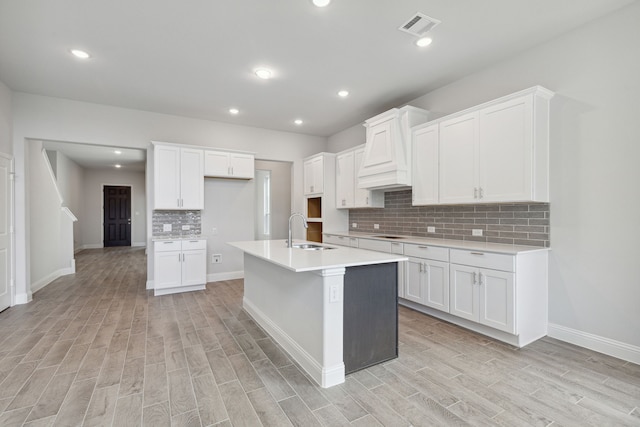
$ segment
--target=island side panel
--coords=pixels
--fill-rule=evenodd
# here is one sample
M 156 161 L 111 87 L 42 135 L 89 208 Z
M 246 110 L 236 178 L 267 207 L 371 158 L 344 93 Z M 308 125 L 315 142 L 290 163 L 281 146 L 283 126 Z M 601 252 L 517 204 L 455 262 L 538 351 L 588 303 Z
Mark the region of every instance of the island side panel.
M 397 357 L 398 351 L 397 263 L 388 263 L 347 268 L 344 280 L 344 353 L 345 372 L 348 374 Z
M 344 382 L 343 344 L 343 286 L 344 268 L 322 270 L 311 272 L 294 272 L 249 254 L 245 253 L 244 260 L 245 273 L 243 306 L 259 325 L 263 327 L 305 370 L 321 387 L 327 387 Z

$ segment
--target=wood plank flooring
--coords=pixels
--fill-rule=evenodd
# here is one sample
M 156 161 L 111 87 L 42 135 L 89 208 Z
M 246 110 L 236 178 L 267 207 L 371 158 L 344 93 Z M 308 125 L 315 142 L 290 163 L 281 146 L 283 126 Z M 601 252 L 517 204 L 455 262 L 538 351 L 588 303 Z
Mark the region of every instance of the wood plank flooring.
M 61 278 L 35 294 L 33 302 L 0 312 L 0 426 L 345 426 L 447 426 L 451 425 L 552 426 L 640 426 L 640 366 L 547 338 L 520 350 L 401 307 L 400 311 L 400 358 L 348 376 L 344 384 L 328 389 L 318 388 L 242 309 L 242 280 L 210 283 L 204 291 L 157 297 L 145 290 L 146 260 L 142 248 L 112 248 L 101 250 L 85 250 L 77 255 L 77 274 Z

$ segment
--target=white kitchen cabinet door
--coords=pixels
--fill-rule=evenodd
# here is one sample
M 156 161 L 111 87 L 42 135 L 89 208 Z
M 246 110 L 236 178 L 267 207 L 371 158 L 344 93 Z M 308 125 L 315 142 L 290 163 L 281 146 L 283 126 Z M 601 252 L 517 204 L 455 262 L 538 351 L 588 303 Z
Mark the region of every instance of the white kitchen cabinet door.
M 380 208 L 384 208 L 384 192 L 380 191 L 375 191 L 359 188 L 358 183 L 358 173 L 362 165 L 365 149 L 364 147 L 354 150 L 354 179 L 353 183 L 354 189 L 354 208 L 364 208 L 369 207 Z
M 199 210 L 204 209 L 204 182 L 203 159 L 203 150 L 181 148 L 180 176 L 181 209 L 188 209 Z
M 477 322 L 479 321 L 479 290 L 477 285 L 478 275 L 478 269 L 473 267 L 454 264 L 450 264 L 450 308 L 449 312 L 454 315 Z
M 255 169 L 254 154 L 236 153 L 229 153 L 229 163 L 231 170 L 231 174 L 233 178 L 252 179 L 254 178 Z
M 349 151 L 336 156 L 336 206 L 338 209 L 351 208 L 354 206 L 354 184 L 355 180 L 354 169 L 354 151 Z
M 479 125 L 479 199 L 483 202 L 524 201 L 533 200 L 533 185 L 532 178 L 533 156 L 533 98 L 529 95 L 480 110 Z
M 393 133 L 395 129 L 394 124 L 395 115 L 387 120 L 375 124 L 367 128 L 367 142 L 361 167 L 365 174 L 373 174 L 391 168 L 395 168 L 398 162 L 396 155 L 396 150 L 393 144 L 393 138 L 397 136 Z
M 229 160 L 229 153 L 227 152 L 216 151 L 206 150 L 204 153 L 204 176 L 224 177 L 228 177 L 230 175 Z
M 182 283 L 182 251 L 156 251 L 154 258 L 154 288 L 159 289 L 180 287 Z
M 405 268 L 405 281 L 404 298 L 411 301 L 421 304 L 424 304 L 425 298 L 425 286 L 423 270 L 423 264 L 424 260 L 410 257 L 406 263 Z
M 425 289 L 423 303 L 425 305 L 445 312 L 449 312 L 449 300 L 450 296 L 449 287 L 449 263 L 429 260 L 424 261 L 423 272 L 425 284 Z
M 478 159 L 478 111 L 440 122 L 440 135 L 439 158 L 440 162 L 439 179 L 439 202 L 444 204 L 449 203 L 472 203 L 477 202 L 478 192 L 478 175 L 477 171 Z
M 419 129 L 413 133 L 412 146 L 412 199 L 412 205 L 428 205 L 437 204 L 439 200 L 438 198 L 439 150 L 439 125 L 435 124 L 430 126 Z
M 180 209 L 180 147 L 157 145 L 154 148 L 154 209 Z
M 487 269 L 480 269 L 478 279 L 480 296 L 479 301 L 480 305 L 479 316 L 480 323 L 512 334 L 516 333 L 515 317 L 514 312 L 515 301 L 514 278 L 514 273 L 500 271 Z
M 184 286 L 197 285 L 206 283 L 206 250 L 190 250 L 183 252 L 182 273 L 182 285 Z
M 324 189 L 323 183 L 324 181 L 324 169 L 323 156 L 319 154 L 318 156 L 308 159 L 304 163 L 304 170 L 303 177 L 304 191 L 305 195 L 323 193 Z

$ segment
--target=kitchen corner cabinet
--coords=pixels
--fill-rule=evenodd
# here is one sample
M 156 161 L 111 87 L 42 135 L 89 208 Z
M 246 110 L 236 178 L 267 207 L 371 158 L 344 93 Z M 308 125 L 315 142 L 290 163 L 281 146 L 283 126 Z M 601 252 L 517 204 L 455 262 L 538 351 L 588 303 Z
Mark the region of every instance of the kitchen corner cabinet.
M 154 295 L 162 295 L 187 291 L 204 289 L 206 284 L 206 240 L 202 239 L 195 240 L 182 240 L 160 241 L 154 242 Z
M 548 202 L 549 132 L 549 101 L 554 93 L 538 86 L 461 112 L 452 117 L 439 120 L 439 203 L 443 204 L 529 201 Z
M 363 145 L 336 154 L 336 207 L 340 209 L 373 207 L 378 208 L 384 207 L 384 193 L 381 191 L 373 191 L 359 188 L 357 175 L 361 165 L 364 153 L 364 145 Z
M 320 194 L 324 192 L 324 167 L 325 155 L 323 153 L 304 160 L 304 170 L 303 177 L 304 193 L 305 195 Z
M 204 176 L 209 177 L 229 178 L 240 179 L 254 179 L 254 154 L 206 150 L 204 152 Z
M 413 184 L 412 195 L 412 205 L 428 205 L 437 204 L 439 200 L 438 190 L 439 134 L 439 125 L 435 124 L 414 130 L 412 134 L 412 180 Z
M 203 161 L 203 150 L 184 148 L 172 145 L 166 145 L 154 144 L 154 209 L 177 210 L 200 210 L 204 208 L 204 184 Z

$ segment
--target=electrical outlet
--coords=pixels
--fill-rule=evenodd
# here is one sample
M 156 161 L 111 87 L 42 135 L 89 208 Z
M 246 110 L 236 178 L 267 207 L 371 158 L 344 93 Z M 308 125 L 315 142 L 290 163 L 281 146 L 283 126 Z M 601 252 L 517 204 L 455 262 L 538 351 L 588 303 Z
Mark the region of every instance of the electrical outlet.
M 221 263 L 221 259 L 222 255 L 220 254 L 212 254 L 211 262 L 214 264 L 216 264 Z
M 353 222 L 355 223 L 352 223 L 352 228 L 357 228 L 357 223 Z
M 190 230 L 190 225 L 182 225 L 182 230 L 185 231 Z
M 215 227 L 212 228 L 212 233 L 213 235 L 217 235 L 218 233 L 218 229 Z
M 481 229 L 472 229 L 472 236 L 483 236 L 483 230 Z
M 433 226 L 428 226 L 427 228 L 427 232 L 430 233 L 435 233 L 435 227 Z
M 163 224 L 163 231 L 166 232 L 171 232 L 172 230 L 172 224 Z
M 379 224 L 374 224 L 374 229 L 379 229 L 380 228 Z

